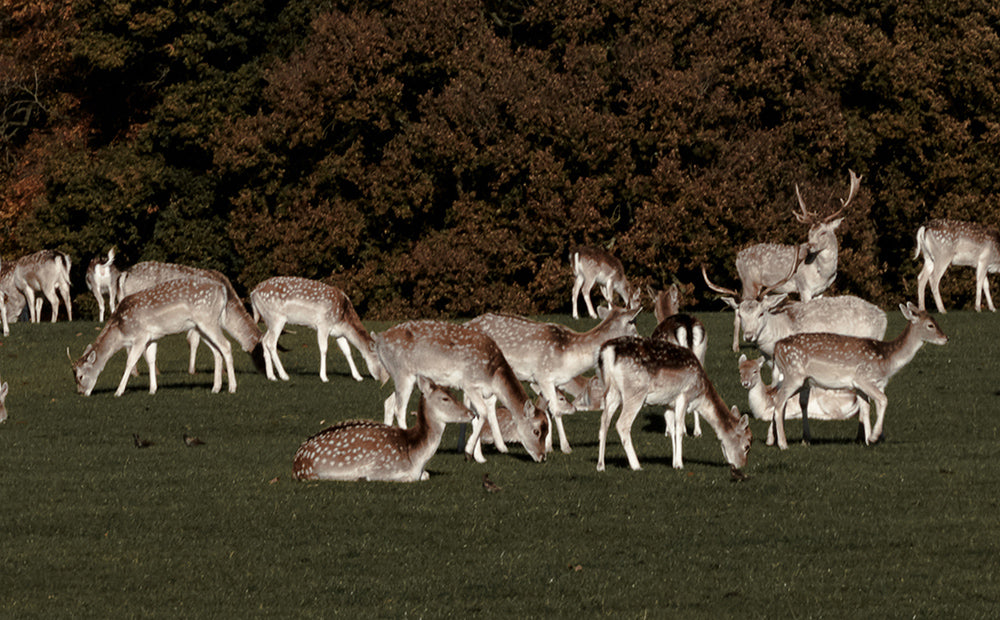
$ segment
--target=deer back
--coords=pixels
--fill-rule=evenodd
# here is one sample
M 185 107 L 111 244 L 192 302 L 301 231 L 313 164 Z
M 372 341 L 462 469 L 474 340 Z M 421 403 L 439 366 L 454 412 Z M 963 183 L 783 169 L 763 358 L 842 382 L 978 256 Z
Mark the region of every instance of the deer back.
M 775 344 L 782 339 L 795 333 L 823 332 L 875 339 L 883 339 L 887 328 L 887 316 L 885 312 L 873 304 L 856 296 L 845 295 L 839 296 L 815 298 L 807 302 L 794 302 L 783 305 L 767 304 L 751 319 L 744 319 L 744 335 L 748 342 L 755 342 L 764 355 L 773 356 Z

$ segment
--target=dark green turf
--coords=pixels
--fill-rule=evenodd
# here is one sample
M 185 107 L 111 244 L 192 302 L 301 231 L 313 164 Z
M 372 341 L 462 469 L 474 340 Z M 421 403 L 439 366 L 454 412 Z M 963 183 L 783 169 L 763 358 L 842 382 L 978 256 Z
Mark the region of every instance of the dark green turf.
M 927 346 L 890 383 L 885 443 L 871 448 L 854 444 L 855 423 L 813 422 L 814 445 L 799 445 L 800 425 L 789 421 L 790 450 L 764 447 L 765 423 L 753 422 L 755 440 L 745 482 L 733 483 L 714 434 L 684 440 L 685 471 L 673 471 L 660 409 L 646 409 L 632 431 L 643 471 L 630 472 L 614 431 L 609 436 L 608 472 L 596 473 L 598 412 L 567 418 L 573 454 L 553 453 L 545 464 L 532 464 L 518 445 L 506 456 L 487 450 L 488 464 L 467 463 L 456 449 L 457 428 L 449 427 L 425 483 L 295 483 L 290 476 L 292 455 L 304 439 L 334 421 L 355 417 L 380 418 L 387 390 L 371 379 L 354 383 L 337 348 L 330 347 L 331 382 L 320 382 L 314 332 L 303 328 L 281 337 L 291 381 L 274 383 L 254 373 L 248 355 L 237 354 L 238 393 L 211 394 L 211 357 L 202 349 L 197 377 L 186 375 L 186 342 L 178 335 L 160 342 L 160 391 L 151 397 L 144 369 L 122 398 L 113 397 L 125 360 L 121 352 L 110 362 L 89 399 L 76 394 L 65 347 L 76 357 L 97 334 L 96 323 L 16 324 L 0 348 L 0 377 L 10 382 L 9 421 L 0 427 L 0 615 L 7 617 L 125 616 L 422 617 L 456 616 L 769 617 L 992 617 L 1000 599 L 998 560 L 1000 468 L 1000 316 L 953 312 L 940 320 L 951 341 L 946 347 Z M 710 328 L 709 372 L 726 402 L 746 406 L 731 350 L 731 313 L 699 315 Z M 504 489 L 492 495 L 480 487 L 484 471 Z M 188 449 L 180 439 L 185 432 L 202 438 L 206 445 Z M 901 332 L 903 319 L 894 309 L 888 334 Z M 155 443 L 145 450 L 133 447 L 133 432 Z M 652 330 L 652 317 L 643 316 L 641 330 Z

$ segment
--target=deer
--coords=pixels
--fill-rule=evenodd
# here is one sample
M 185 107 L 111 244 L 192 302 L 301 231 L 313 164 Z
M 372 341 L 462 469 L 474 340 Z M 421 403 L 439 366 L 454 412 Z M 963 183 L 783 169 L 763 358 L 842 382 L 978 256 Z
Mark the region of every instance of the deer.
M 333 336 L 348 363 L 352 377 L 357 381 L 363 381 L 351 354 L 350 345 L 358 349 L 365 361 L 371 376 L 383 383 L 389 378 L 374 352 L 374 341 L 362 323 L 350 300 L 344 292 L 337 288 L 317 281 L 298 277 L 273 277 L 257 285 L 250 295 L 254 320 L 263 319 L 268 328 L 262 339 L 267 378 L 276 381 L 275 373 L 286 382 L 289 377 L 279 359 L 277 347 L 279 337 L 286 324 L 303 325 L 316 330 L 320 359 L 319 377 L 324 383 L 328 381 L 326 360 L 329 338 Z
M 293 477 L 298 480 L 335 480 L 350 481 L 359 480 L 408 482 L 425 481 L 430 478 L 425 466 L 438 449 L 446 423 L 465 422 L 474 418 L 472 412 L 456 400 L 449 391 L 420 376 L 416 378 L 421 392 L 414 427 L 406 429 L 367 420 L 358 420 L 343 422 L 330 427 L 311 437 L 298 448 L 293 460 Z
M 870 408 L 868 401 L 852 390 L 842 389 L 828 389 L 813 387 L 807 393 L 804 389 L 800 394 L 805 396 L 807 404 L 807 415 L 803 416 L 800 400 L 791 399 L 786 410 L 786 419 L 803 418 L 803 440 L 807 444 L 811 439 L 807 420 L 845 420 L 858 416 L 860 437 L 864 438 L 862 420 L 869 416 Z M 756 419 L 772 422 L 774 417 L 775 403 L 779 387 L 765 384 L 760 371 L 765 363 L 765 358 L 761 357 L 751 360 L 743 353 L 739 359 L 739 372 L 741 384 L 748 392 L 750 410 Z M 767 445 L 774 445 L 774 425 L 770 424 L 766 441 Z
M 819 296 L 831 286 L 836 276 L 839 251 L 839 246 L 836 231 L 844 219 L 842 215 L 858 192 L 862 178 L 850 169 L 850 186 L 847 198 L 842 200 L 840 209 L 824 218 L 808 210 L 797 183 L 794 190 L 802 213 L 793 210 L 793 214 L 800 223 L 810 225 L 806 243 L 797 245 L 766 243 L 757 244 L 740 251 L 737 256 L 736 267 L 742 287 L 741 301 L 759 300 L 763 297 L 762 290 L 767 289 L 776 293 L 796 293 L 803 302 Z M 733 352 L 739 350 L 739 334 L 741 317 L 738 313 L 734 320 Z M 729 294 L 730 290 L 720 290 L 710 283 L 703 269 L 703 274 L 709 287 L 718 292 Z M 784 277 L 789 265 L 794 265 L 791 277 Z
M 773 421 L 777 443 L 780 449 L 787 449 L 784 421 L 788 411 L 788 402 L 808 381 L 810 385 L 827 389 L 852 390 L 875 401 L 876 419 L 873 427 L 868 417 L 862 417 L 865 445 L 871 445 L 881 438 L 888 399 L 884 391 L 889 379 L 911 361 L 925 342 L 940 345 L 946 344 L 948 339 L 932 316 L 911 303 L 898 306 L 908 323 L 902 333 L 892 341 L 887 341 L 825 333 L 808 333 L 792 335 L 778 342 L 774 352 L 775 369 L 782 377 L 779 390 L 775 398 L 775 415 Z
M 613 297 L 616 292 L 623 300 L 626 308 L 634 308 L 639 306 L 640 290 L 631 286 L 624 273 L 624 268 L 620 260 L 608 252 L 600 248 L 589 246 L 583 246 L 573 251 L 569 256 L 574 276 L 574 283 L 572 297 L 572 317 L 578 319 L 578 298 L 582 292 L 589 316 L 593 318 L 598 318 L 589 293 L 595 284 L 599 284 L 603 296 L 609 305 L 613 305 Z
M 265 370 L 263 348 L 261 343 L 262 333 L 257 323 L 246 310 L 235 289 L 227 277 L 219 271 L 192 267 L 178 264 L 153 261 L 143 261 L 120 273 L 117 284 L 119 299 L 162 283 L 176 279 L 208 279 L 222 284 L 226 290 L 227 311 L 223 328 L 237 340 L 243 350 L 250 353 L 257 370 Z M 200 331 L 191 329 L 187 335 L 190 349 L 188 373 L 196 374 L 196 353 L 200 338 Z
M 923 254 L 924 263 L 918 278 L 917 288 L 919 309 L 925 310 L 925 291 L 928 281 L 938 312 L 946 313 L 939 290 L 941 278 L 950 265 L 975 267 L 976 294 L 975 309 L 979 313 L 984 292 L 989 310 L 996 312 L 989 288 L 988 274 L 1000 272 L 1000 233 L 994 228 L 971 222 L 943 219 L 937 219 L 926 223 L 917 230 L 915 260 Z
M 703 367 L 707 350 L 707 332 L 703 323 L 693 315 L 680 313 L 680 291 L 678 285 L 674 284 L 662 291 L 656 291 L 649 287 L 648 291 L 654 302 L 654 315 L 658 323 L 650 337 L 654 339 L 662 339 L 673 344 L 691 349 Z M 694 437 L 700 437 L 702 432 L 699 415 L 694 412 Z M 668 435 L 671 429 L 668 425 L 666 431 Z
M 622 337 L 605 343 L 601 348 L 599 371 L 607 387 L 599 432 L 598 471 L 605 471 L 605 450 L 608 427 L 617 410 L 621 409 L 616 425 L 631 470 L 641 469 L 631 438 L 631 427 L 643 405 L 668 405 L 664 416 L 667 426 L 672 426 L 672 464 L 675 469 L 683 469 L 682 441 L 685 412 L 697 411 L 712 427 L 721 441 L 723 454 L 735 473 L 746 465 L 752 438 L 748 416 L 740 416 L 737 407 L 728 408 L 692 351 L 665 341 L 638 337 Z
M 525 390 L 495 342 L 479 329 L 467 325 L 433 320 L 407 321 L 374 335 L 375 349 L 380 362 L 394 382 L 394 392 L 384 402 L 384 424 L 391 424 L 394 418 L 400 427 L 405 427 L 405 410 L 417 376 L 424 376 L 440 385 L 462 390 L 478 415 L 472 423 L 472 432 L 466 444 L 465 453 L 481 463 L 486 462 L 479 439 L 485 421 L 489 421 L 493 428 L 499 428 L 495 412 L 497 399 L 513 413 L 520 441 L 535 462 L 544 461 L 546 440 L 549 429 L 546 412 L 536 410 Z M 509 451 L 502 438 L 498 438 L 495 445 L 500 452 Z
M 155 394 L 157 387 L 155 364 L 157 342 L 162 336 L 194 330 L 198 331 L 212 349 L 215 362 L 213 393 L 221 391 L 222 373 L 220 359 L 225 361 L 229 393 L 237 391 L 231 346 L 222 331 L 230 306 L 226 289 L 219 282 L 202 279 L 181 279 L 167 282 L 125 297 L 118 305 L 94 342 L 86 348 L 81 357 L 72 363 L 78 392 L 86 397 L 90 395 L 108 359 L 123 347 L 127 352 L 126 368 L 115 394 L 118 398 L 125 392 L 127 382 L 140 357 L 144 355 L 149 369 L 150 379 L 149 394 Z
M 0 262 L 0 322 L 2 322 L 3 335 L 8 337 L 10 332 L 9 324 L 18 321 L 26 307 L 26 299 L 14 284 L 14 261 Z
M 568 383 L 596 366 L 598 353 L 603 343 L 619 336 L 636 335 L 635 319 L 642 308 L 626 309 L 613 306 L 609 309 L 601 308 L 602 322 L 587 332 L 577 332 L 560 324 L 539 322 L 518 316 L 499 314 L 485 314 L 470 321 L 466 324 L 482 331 L 496 343 L 519 380 L 529 381 L 538 386 L 541 394 L 550 405 L 549 409 L 559 435 L 560 449 L 565 455 L 572 452 L 561 416 L 574 413 L 576 408 L 557 395 L 557 386 Z M 551 432 L 546 446 L 551 448 Z
M 86 285 L 96 299 L 99 310 L 99 321 L 103 323 L 105 316 L 105 308 L 104 295 L 107 294 L 109 314 L 114 311 L 118 298 L 118 280 L 121 274 L 120 270 L 114 265 L 115 249 L 111 248 L 108 253 L 106 260 L 102 261 L 100 257 L 95 257 L 90 261 L 86 273 Z
M 747 342 L 755 345 L 767 359 L 772 359 L 776 342 L 792 334 L 814 332 L 826 332 L 881 340 L 885 336 L 888 320 L 885 312 L 873 304 L 856 296 L 846 295 L 815 298 L 807 302 L 787 302 L 787 294 L 767 297 L 759 304 L 748 305 L 742 318 L 743 336 Z
M 15 288 L 24 296 L 28 309 L 30 323 L 40 323 L 42 297 L 36 297 L 36 293 L 41 293 L 49 303 L 52 309 L 51 323 L 57 321 L 61 298 L 66 307 L 68 320 L 72 321 L 72 305 L 70 295 L 70 277 L 71 259 L 67 254 L 54 250 L 43 250 L 21 257 L 15 261 L 11 277 Z

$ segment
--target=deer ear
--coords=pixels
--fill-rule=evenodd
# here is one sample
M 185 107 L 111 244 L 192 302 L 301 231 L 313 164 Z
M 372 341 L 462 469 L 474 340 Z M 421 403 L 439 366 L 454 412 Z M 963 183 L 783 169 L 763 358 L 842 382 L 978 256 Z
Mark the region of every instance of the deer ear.
M 721 299 L 734 310 L 738 310 L 739 306 L 734 297 L 730 297 L 722 297 Z
M 423 394 L 429 394 L 432 389 L 433 389 L 433 385 L 431 381 L 422 375 L 417 375 L 417 383 L 418 387 Z
M 597 308 L 597 313 L 600 319 L 605 319 L 611 311 L 610 306 L 602 305 Z
M 740 358 L 739 359 L 739 363 L 741 363 L 741 364 L 747 361 L 748 358 L 747 358 L 746 354 L 741 354 Z

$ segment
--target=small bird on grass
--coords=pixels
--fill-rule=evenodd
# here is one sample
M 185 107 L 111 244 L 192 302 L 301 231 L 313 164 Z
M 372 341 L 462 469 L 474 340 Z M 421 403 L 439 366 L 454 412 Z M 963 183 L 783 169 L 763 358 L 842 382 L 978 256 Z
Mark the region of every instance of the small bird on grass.
M 191 447 L 202 445 L 204 445 L 205 442 L 194 436 L 189 436 L 187 433 L 183 434 L 183 439 L 186 446 Z
M 499 486 L 491 480 L 488 473 L 484 473 L 482 479 L 482 483 L 483 487 L 487 492 L 494 493 L 500 491 L 502 487 Z
M 135 447 L 140 448 L 146 448 L 154 444 L 149 440 L 141 438 L 137 433 L 133 433 L 133 439 Z

